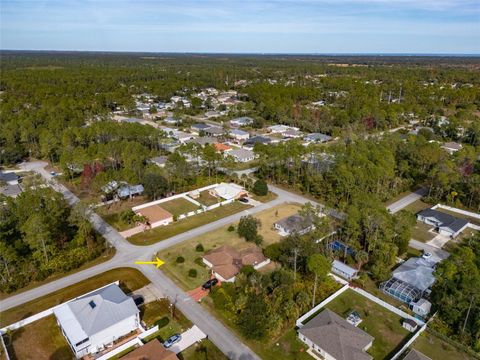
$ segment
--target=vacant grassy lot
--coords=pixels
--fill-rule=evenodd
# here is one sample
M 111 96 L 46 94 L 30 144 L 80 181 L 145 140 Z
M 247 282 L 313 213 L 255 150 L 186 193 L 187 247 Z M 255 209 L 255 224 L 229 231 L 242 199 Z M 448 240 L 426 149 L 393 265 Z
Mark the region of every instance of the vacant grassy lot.
M 107 205 L 97 208 L 96 211 L 105 221 L 119 231 L 123 231 L 132 227 L 133 227 L 133 224 L 128 224 L 121 220 L 121 213 L 126 210 L 128 210 L 135 206 L 140 205 L 148 201 L 145 197 L 141 196 L 134 198 L 120 201 Z
M 409 211 L 414 214 L 415 214 L 422 210 L 433 207 L 432 206 L 432 205 L 426 203 L 421 200 L 417 200 L 406 207 L 403 209 Z
M 159 331 L 147 339 L 149 340 L 156 338 L 163 342 L 172 335 L 183 332 L 190 328 L 193 324 L 178 310 L 175 311 L 175 318 L 173 318 L 170 306 L 170 302 L 166 299 L 163 299 L 146 304 L 140 307 L 141 314 L 141 319 L 150 327 L 159 324 Z
M 201 192 L 200 191 L 200 196 L 196 199 L 195 200 L 206 206 L 210 206 L 215 204 L 219 202 L 219 199 L 214 196 L 211 195 L 208 190 L 206 190 Z
M 389 354 L 392 355 L 395 349 L 399 348 L 404 341 L 409 337 L 410 333 L 402 327 L 402 318 L 377 304 L 358 294 L 351 290 L 347 291 L 326 305 L 327 308 L 333 311 L 345 319 L 350 312 L 354 310 L 358 312 L 363 321 L 358 327 L 366 332 L 375 338 L 372 347 L 367 351 L 372 355 L 374 359 L 382 359 L 389 358 Z
M 413 229 L 412 234 L 412 238 L 421 242 L 425 243 L 433 239 L 438 234 L 434 232 L 430 232 L 429 230 L 431 230 L 433 226 L 430 226 L 422 222 L 418 221 L 417 221 Z
M 193 345 L 177 355 L 181 360 L 225 360 L 229 359 L 208 339 L 205 339 L 200 342 Z
M 12 360 L 41 359 L 70 360 L 74 357 L 70 349 L 57 324 L 55 317 L 51 315 L 19 329 L 8 335 L 6 341 L 9 354 Z
M 197 208 L 200 208 L 191 202 L 183 198 L 179 198 L 162 203 L 161 203 L 157 205 L 159 206 L 172 214 L 172 215 L 177 216 L 199 209 Z
M 469 360 L 474 358 L 472 357 L 453 346 L 441 339 L 432 334 L 425 330 L 415 341 L 412 346 L 413 348 L 434 360 L 436 359 L 449 360 Z
M 128 268 L 118 268 L 95 276 L 73 285 L 36 299 L 17 307 L 4 311 L 0 313 L 0 327 L 8 325 L 71 299 L 120 279 L 120 287 L 127 293 L 138 289 L 148 284 L 148 279 L 136 269 Z
M 138 245 L 149 245 L 158 242 L 200 226 L 207 224 L 250 208 L 250 206 L 236 201 L 231 204 L 225 205 L 210 211 L 184 219 L 166 226 L 158 227 L 136 235 L 128 238 L 127 240 L 133 244 Z
M 270 191 L 264 196 L 260 196 L 253 194 L 252 193 L 250 197 L 252 198 L 263 203 L 266 203 L 275 199 L 278 197 L 276 194 Z

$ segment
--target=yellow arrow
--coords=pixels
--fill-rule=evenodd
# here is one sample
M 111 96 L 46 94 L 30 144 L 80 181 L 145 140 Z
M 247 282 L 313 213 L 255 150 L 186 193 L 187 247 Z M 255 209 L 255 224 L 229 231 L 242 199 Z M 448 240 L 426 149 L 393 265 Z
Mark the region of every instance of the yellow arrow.
M 143 265 L 147 265 L 151 264 L 156 265 L 157 269 L 158 268 L 166 262 L 160 260 L 157 256 L 155 261 L 135 261 L 135 264 Z

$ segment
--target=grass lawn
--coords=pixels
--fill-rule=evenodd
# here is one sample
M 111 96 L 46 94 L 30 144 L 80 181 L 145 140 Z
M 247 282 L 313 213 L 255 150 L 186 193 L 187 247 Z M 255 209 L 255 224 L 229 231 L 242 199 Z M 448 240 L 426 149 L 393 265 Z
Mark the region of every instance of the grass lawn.
M 436 210 L 456 217 L 468 220 L 471 223 L 480 226 L 480 219 L 479 219 L 466 215 L 456 212 L 441 208 L 437 208 Z
M 135 206 L 145 203 L 148 200 L 144 197 L 140 196 L 131 199 L 118 201 L 112 204 L 107 205 L 97 208 L 96 211 L 105 221 L 119 231 L 123 231 L 133 227 L 133 224 L 129 224 L 122 221 L 120 217 L 122 212 L 126 210 L 130 209 Z
M 433 226 L 431 226 L 419 221 L 416 221 L 416 223 L 412 231 L 412 238 L 421 242 L 425 243 L 433 239 L 438 234 L 434 232 L 430 232 L 429 230 L 431 230 Z
M 264 241 L 263 246 L 266 246 L 279 241 L 283 238 L 273 228 L 273 224 L 278 221 L 285 217 L 295 214 L 300 210 L 301 210 L 301 206 L 297 204 L 289 204 L 286 203 L 273 207 L 260 213 L 255 215 L 261 222 L 262 226 L 259 230 L 259 234 L 263 237 Z
M 358 312 L 363 321 L 358 327 L 366 332 L 375 338 L 372 346 L 368 351 L 375 360 L 389 358 L 395 351 L 399 349 L 404 341 L 409 337 L 410 333 L 402 327 L 402 318 L 379 305 L 358 294 L 351 290 L 348 290 L 326 305 L 327 308 L 333 311 L 345 319 L 350 312 L 354 310 Z
M 20 360 L 29 359 L 41 359 L 70 360 L 73 358 L 73 354 L 69 347 L 58 326 L 55 317 L 52 315 L 14 331 L 9 335 L 5 335 L 8 351 L 12 360 L 16 359 Z
M 475 230 L 470 228 L 466 228 L 461 234 L 454 239 L 450 239 L 442 248 L 444 250 L 451 253 L 454 249 L 465 241 L 465 240 L 478 233 L 479 232 Z
M 226 360 L 228 359 L 209 339 L 205 339 L 191 346 L 177 355 L 181 360 Z
M 241 203 L 236 200 L 234 203 L 228 204 L 204 213 L 186 218 L 166 226 L 158 227 L 130 237 L 127 240 L 135 245 L 150 245 L 157 242 L 171 237 L 203 225 L 207 224 L 250 208 L 250 206 Z
M 433 207 L 432 206 L 432 205 L 426 203 L 419 199 L 404 208 L 404 210 L 410 211 L 411 213 L 415 214 L 422 210 Z
M 215 204 L 219 202 L 219 199 L 214 196 L 211 195 L 208 190 L 206 190 L 201 192 L 200 191 L 200 196 L 196 199 L 195 200 L 206 206 L 210 206 Z
M 404 260 L 406 260 L 412 257 L 418 257 L 422 256 L 423 252 L 421 250 L 415 249 L 411 247 L 408 247 L 407 252 L 401 255 L 400 257 Z
M 172 315 L 170 307 L 170 302 L 166 299 L 162 299 L 144 305 L 140 307 L 140 318 L 146 323 L 147 327 L 152 327 L 158 323 L 159 327 L 159 331 L 147 338 L 150 340 L 154 338 L 158 338 L 162 342 L 174 334 L 181 333 L 189 329 L 193 324 L 177 309 L 175 313 L 175 318 L 172 318 Z M 163 322 L 164 326 L 160 326 Z M 168 319 L 168 323 L 165 319 L 164 318 Z
M 92 267 L 106 261 L 110 260 L 115 254 L 115 248 L 110 248 L 101 255 L 95 259 L 88 262 L 84 264 L 78 268 L 70 271 L 57 274 L 55 274 L 41 281 L 33 282 L 26 286 L 14 292 L 10 293 L 4 293 L 0 292 L 0 300 L 10 297 L 34 288 L 56 280 L 80 271 L 90 267 Z
M 429 331 L 424 331 L 415 341 L 412 346 L 413 348 L 434 360 L 436 359 L 449 360 L 465 360 L 474 359 L 472 357 L 453 346 L 436 336 L 428 332 Z
M 278 197 L 276 194 L 270 191 L 264 196 L 259 196 L 252 193 L 250 197 L 254 199 L 263 203 L 266 203 L 275 199 Z
M 6 310 L 0 313 L 0 327 L 8 325 L 71 299 L 120 279 L 120 287 L 127 293 L 141 288 L 149 283 L 148 279 L 136 269 L 128 268 L 119 268 L 108 271 L 80 282 L 31 301 L 20 306 Z
M 177 216 L 199 209 L 197 208 L 200 208 L 191 202 L 183 198 L 178 198 L 173 200 L 172 200 L 158 204 L 158 206 L 159 206 L 172 214 L 172 215 Z

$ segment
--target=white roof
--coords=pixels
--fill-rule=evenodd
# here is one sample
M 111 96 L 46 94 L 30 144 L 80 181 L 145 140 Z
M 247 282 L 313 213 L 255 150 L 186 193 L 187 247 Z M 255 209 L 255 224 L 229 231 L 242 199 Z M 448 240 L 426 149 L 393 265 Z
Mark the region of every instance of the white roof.
M 241 193 L 245 191 L 242 187 L 236 184 L 231 183 L 227 184 L 228 183 L 222 183 L 214 189 L 215 193 L 219 196 L 226 200 L 234 199 L 235 198 Z
M 354 276 L 358 271 L 355 269 L 347 265 L 340 261 L 336 260 L 334 260 L 332 265 L 332 269 L 333 268 L 337 269 L 343 273 L 347 274 L 350 276 Z

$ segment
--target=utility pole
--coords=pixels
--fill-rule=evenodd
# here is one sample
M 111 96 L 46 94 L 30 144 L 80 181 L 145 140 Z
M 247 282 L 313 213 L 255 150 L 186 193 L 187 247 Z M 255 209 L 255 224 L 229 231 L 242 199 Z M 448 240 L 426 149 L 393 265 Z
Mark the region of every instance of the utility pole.
M 296 280 L 297 264 L 297 259 L 299 250 L 297 249 L 299 248 L 295 248 L 293 249 L 294 259 L 294 283 Z

